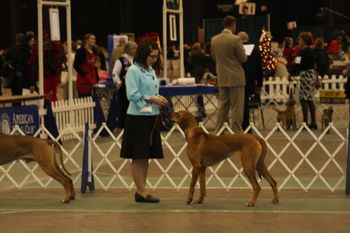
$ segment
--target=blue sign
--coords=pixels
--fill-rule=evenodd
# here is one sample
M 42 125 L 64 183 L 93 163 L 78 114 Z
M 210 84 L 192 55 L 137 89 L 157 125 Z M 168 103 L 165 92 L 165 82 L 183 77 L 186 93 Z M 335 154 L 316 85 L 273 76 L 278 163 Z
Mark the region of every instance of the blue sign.
M 24 106 L 8 107 L 0 108 L 0 132 L 6 134 L 10 134 L 15 125 L 18 125 L 23 132 L 27 135 L 33 135 L 39 128 L 39 120 L 38 105 L 27 105 L 29 106 Z

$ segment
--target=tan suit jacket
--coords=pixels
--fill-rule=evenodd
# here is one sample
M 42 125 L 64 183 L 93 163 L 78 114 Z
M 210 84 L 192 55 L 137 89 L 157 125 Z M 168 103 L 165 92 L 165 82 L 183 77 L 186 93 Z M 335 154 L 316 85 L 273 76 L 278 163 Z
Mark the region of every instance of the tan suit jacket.
M 224 30 L 221 33 L 213 37 L 211 47 L 211 54 L 213 59 L 216 63 L 216 68 L 218 79 L 218 87 L 226 87 L 245 86 L 245 76 L 244 71 L 241 64 L 247 61 L 247 57 L 244 50 L 242 41 L 239 36 L 232 34 L 230 31 Z

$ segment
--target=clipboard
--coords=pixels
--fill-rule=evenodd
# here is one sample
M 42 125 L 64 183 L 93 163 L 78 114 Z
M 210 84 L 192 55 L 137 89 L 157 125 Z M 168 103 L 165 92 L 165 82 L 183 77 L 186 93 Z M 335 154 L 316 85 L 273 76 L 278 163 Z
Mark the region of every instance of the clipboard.
M 244 44 L 243 46 L 245 50 L 245 54 L 248 56 L 250 56 L 255 46 L 254 44 Z

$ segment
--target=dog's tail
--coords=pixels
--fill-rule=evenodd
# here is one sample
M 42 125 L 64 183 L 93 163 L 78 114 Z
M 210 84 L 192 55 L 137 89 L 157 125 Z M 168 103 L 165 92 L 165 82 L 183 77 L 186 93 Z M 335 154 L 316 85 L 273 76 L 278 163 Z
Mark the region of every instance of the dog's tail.
M 267 146 L 265 140 L 258 136 L 256 136 L 256 137 L 260 143 L 262 147 L 262 151 L 259 159 L 257 163 L 256 169 L 258 173 L 260 179 L 262 179 L 262 175 L 264 171 L 265 167 L 266 169 L 265 163 L 264 163 L 267 151 Z
M 52 140 L 47 140 L 47 142 L 51 145 L 53 145 L 55 150 L 58 153 L 54 153 L 59 155 L 59 158 L 60 164 L 62 168 L 67 174 L 71 176 L 71 174 L 66 168 L 63 161 L 63 155 L 61 147 L 56 141 Z M 56 158 L 55 161 L 56 163 Z

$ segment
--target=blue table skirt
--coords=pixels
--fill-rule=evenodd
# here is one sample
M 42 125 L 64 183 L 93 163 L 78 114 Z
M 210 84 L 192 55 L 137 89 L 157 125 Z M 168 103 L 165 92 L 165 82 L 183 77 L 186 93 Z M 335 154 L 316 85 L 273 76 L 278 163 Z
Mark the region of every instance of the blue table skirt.
M 174 96 L 193 95 L 218 94 L 218 88 L 214 86 L 200 85 L 196 85 L 192 86 L 161 86 L 159 90 L 160 95 L 167 97 Z

